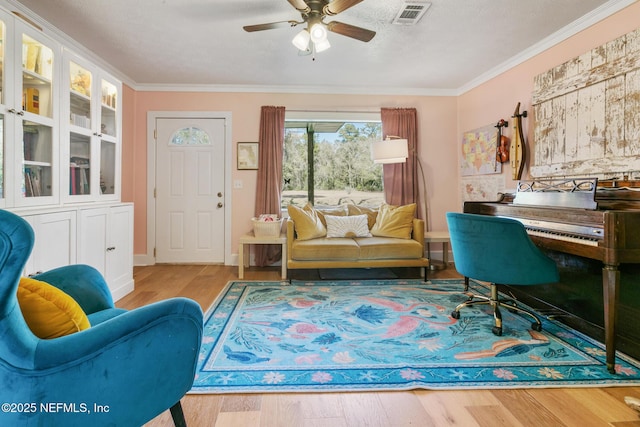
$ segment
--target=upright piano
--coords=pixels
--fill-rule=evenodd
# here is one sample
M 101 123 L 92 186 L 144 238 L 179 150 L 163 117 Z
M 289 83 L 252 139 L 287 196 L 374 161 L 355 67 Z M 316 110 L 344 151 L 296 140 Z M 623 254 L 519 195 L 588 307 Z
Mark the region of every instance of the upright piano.
M 602 262 L 602 285 L 604 309 L 604 332 L 607 369 L 614 373 L 615 365 L 617 308 L 620 289 L 620 264 L 640 264 L 640 184 L 635 181 L 599 181 L 594 178 L 527 181 L 519 181 L 514 194 L 505 194 L 493 202 L 464 202 L 464 212 L 478 214 L 513 218 L 523 223 L 533 242 L 541 248 L 595 260 Z

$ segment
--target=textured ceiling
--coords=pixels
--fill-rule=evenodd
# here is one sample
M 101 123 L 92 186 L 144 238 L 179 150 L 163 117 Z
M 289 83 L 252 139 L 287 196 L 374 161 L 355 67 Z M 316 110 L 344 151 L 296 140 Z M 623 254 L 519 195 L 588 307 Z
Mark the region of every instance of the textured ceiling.
M 326 21 L 336 20 L 376 31 L 377 35 L 368 44 L 329 32 L 332 48 L 313 57 L 299 55 L 290 41 L 301 28 L 281 28 L 252 33 L 244 32 L 242 26 L 287 20 L 299 20 L 300 14 L 285 0 L 9 0 L 23 5 L 106 61 L 136 85 L 209 85 L 297 90 L 324 88 L 328 91 L 372 93 L 422 93 L 426 91 L 456 91 L 551 36 L 630 2 L 626 0 L 431 0 L 431 7 L 415 27 L 391 24 L 405 0 L 367 0 Z

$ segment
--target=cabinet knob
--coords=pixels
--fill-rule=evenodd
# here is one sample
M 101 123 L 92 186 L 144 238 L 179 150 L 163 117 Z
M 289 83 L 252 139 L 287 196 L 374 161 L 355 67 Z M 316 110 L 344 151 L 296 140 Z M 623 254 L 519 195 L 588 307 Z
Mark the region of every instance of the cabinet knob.
M 218 192 L 217 195 L 218 197 L 222 197 L 223 195 L 223 193 L 222 192 Z
M 116 249 L 115 247 L 109 247 L 105 250 L 108 251 L 112 251 Z
M 220 201 L 217 205 L 218 208 L 222 208 L 223 207 L 223 203 L 221 202 Z

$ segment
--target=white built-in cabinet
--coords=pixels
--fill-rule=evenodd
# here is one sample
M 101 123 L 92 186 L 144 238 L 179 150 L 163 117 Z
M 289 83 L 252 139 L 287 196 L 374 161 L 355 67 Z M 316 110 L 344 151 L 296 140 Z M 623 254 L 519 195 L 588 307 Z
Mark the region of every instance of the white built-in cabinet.
M 56 40 L 0 7 L 0 207 L 19 214 L 31 224 L 35 234 L 35 245 L 24 271 L 27 275 L 74 263 L 89 263 L 103 273 L 116 300 L 133 290 L 133 205 L 121 202 L 121 83 L 98 66 L 65 46 L 63 40 Z
M 131 236 L 133 235 L 133 207 L 129 204 L 118 205 L 99 208 L 79 209 L 78 244 L 78 252 L 77 259 L 78 263 L 91 265 L 100 271 L 106 279 L 108 283 L 113 296 L 117 300 L 133 290 L 133 283 L 131 275 L 133 268 L 133 249 Z
M 76 263 L 77 213 L 74 209 L 54 212 L 22 215 L 24 219 L 30 224 L 36 237 L 31 255 L 25 266 L 24 272 L 26 276 L 36 274 L 59 267 Z

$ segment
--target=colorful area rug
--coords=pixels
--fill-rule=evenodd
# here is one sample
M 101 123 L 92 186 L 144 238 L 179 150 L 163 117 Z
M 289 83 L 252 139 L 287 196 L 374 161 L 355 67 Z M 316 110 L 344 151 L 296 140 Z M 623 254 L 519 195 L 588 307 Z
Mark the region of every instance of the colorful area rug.
M 493 388 L 638 385 L 640 381 L 640 364 L 622 354 L 617 358 L 615 376 L 606 370 L 604 346 L 554 321 L 544 320 L 542 333 L 531 331 L 531 321 L 503 309 L 503 337 L 492 335 L 493 317 L 487 305 L 463 309 L 459 321 L 449 316 L 454 307 L 467 299 L 461 280 L 435 280 L 425 283 L 419 280 L 382 280 L 378 281 L 270 282 L 231 281 L 205 316 L 205 332 L 192 393 L 250 393 L 324 391 Z M 487 293 L 482 284 L 471 282 L 478 292 Z

